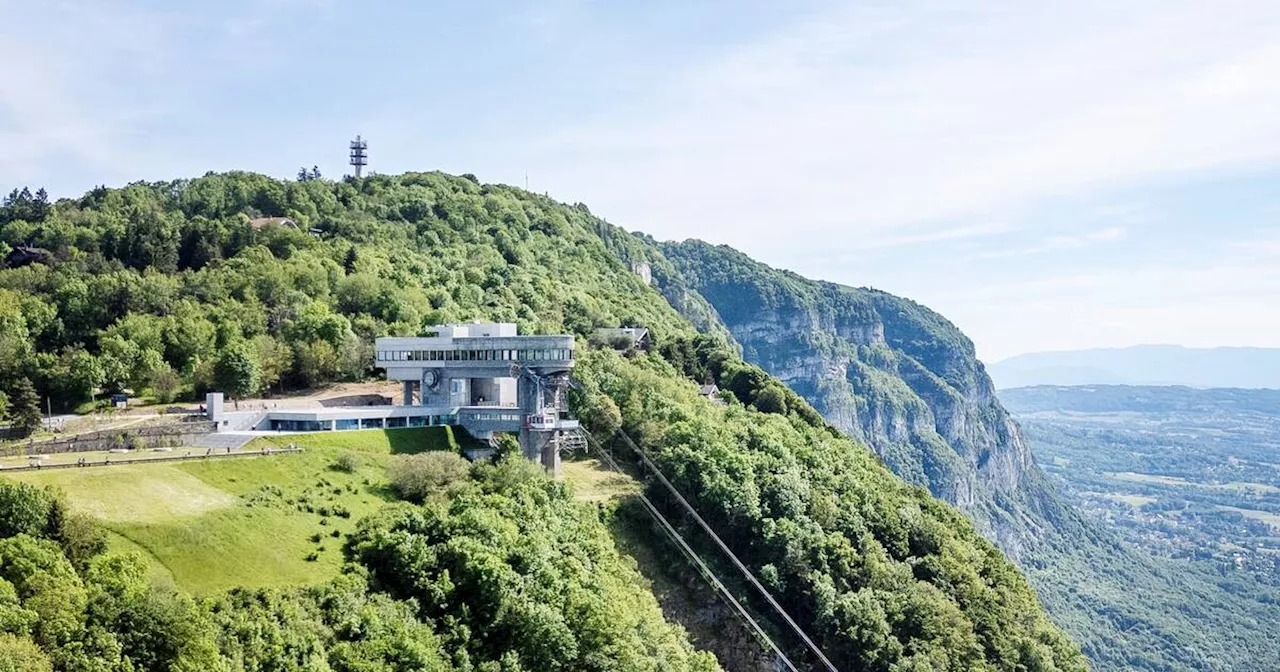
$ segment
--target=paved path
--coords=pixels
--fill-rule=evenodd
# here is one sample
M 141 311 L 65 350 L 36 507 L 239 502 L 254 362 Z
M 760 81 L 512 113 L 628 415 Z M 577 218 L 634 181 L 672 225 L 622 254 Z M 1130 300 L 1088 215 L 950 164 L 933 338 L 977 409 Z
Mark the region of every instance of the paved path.
M 193 438 L 189 443 L 194 447 L 203 448 L 211 448 L 223 450 L 227 449 L 238 450 L 254 438 L 255 434 L 237 432 L 233 433 L 226 432 L 222 433 L 210 433 Z

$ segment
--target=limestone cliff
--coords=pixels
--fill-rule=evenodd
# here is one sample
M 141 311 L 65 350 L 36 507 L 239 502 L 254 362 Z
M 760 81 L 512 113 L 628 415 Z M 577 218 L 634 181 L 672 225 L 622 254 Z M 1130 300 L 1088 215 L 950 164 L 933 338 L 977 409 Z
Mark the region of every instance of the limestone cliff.
M 670 295 L 674 288 L 682 298 L 692 292 L 709 303 L 748 359 L 779 378 L 811 402 L 832 424 L 869 445 L 904 479 L 928 487 L 932 493 L 966 510 L 987 536 L 1017 558 L 1027 537 L 1057 515 L 1058 507 L 1017 428 L 996 397 L 993 386 L 968 339 L 947 320 L 917 303 L 882 292 L 813 281 L 765 266 L 730 248 L 689 241 L 662 245 L 662 252 L 675 270 L 670 275 L 654 273 L 659 288 Z
M 1168 566 L 1131 548 L 1062 503 L 1033 459 L 1018 427 L 996 398 L 993 385 L 969 340 L 950 322 L 920 304 L 882 292 L 814 281 L 765 266 L 736 251 L 699 242 L 659 243 L 641 235 L 611 246 L 623 259 L 648 261 L 654 287 L 704 331 L 730 335 L 748 359 L 780 379 L 811 402 L 834 425 L 871 447 L 898 475 L 965 509 L 982 533 L 1022 566 L 1052 616 L 1080 642 L 1095 670 L 1180 670 L 1257 669 L 1258 661 L 1271 661 L 1264 626 L 1249 620 L 1254 595 L 1238 595 L 1184 566 Z

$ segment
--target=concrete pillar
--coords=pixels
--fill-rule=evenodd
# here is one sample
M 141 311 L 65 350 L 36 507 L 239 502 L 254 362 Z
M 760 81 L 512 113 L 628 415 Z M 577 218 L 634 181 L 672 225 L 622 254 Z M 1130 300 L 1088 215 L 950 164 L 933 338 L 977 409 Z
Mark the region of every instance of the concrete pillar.
M 209 420 L 220 424 L 224 419 L 224 411 L 223 407 L 224 395 L 220 392 L 211 392 L 206 394 L 206 414 Z
M 517 399 L 522 426 L 519 436 L 519 442 L 522 452 L 527 459 L 535 461 L 540 459 L 540 447 L 536 445 L 536 434 L 527 428 L 527 416 L 537 411 L 537 384 L 522 375 L 517 381 Z
M 414 381 L 406 380 L 403 383 L 403 405 L 408 406 L 413 405 Z
M 539 438 L 543 440 L 543 444 L 541 448 L 541 463 L 545 471 L 555 479 L 560 480 L 562 475 L 561 472 L 561 462 L 558 447 L 558 441 L 554 440 L 555 433 L 539 433 Z

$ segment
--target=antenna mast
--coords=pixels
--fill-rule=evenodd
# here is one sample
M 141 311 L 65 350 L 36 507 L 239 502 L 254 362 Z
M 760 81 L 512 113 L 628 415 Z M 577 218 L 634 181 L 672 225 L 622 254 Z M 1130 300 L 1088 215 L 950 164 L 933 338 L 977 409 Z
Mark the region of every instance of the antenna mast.
M 349 162 L 354 168 L 354 174 L 356 178 L 361 178 L 362 168 L 367 165 L 367 142 L 363 141 L 358 134 L 356 139 L 350 143 L 350 149 Z

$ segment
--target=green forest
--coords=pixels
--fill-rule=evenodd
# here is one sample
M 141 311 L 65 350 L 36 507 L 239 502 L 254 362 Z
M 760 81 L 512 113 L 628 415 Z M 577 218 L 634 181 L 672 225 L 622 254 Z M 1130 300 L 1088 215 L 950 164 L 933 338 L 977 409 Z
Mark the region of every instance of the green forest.
M 660 244 L 666 265 L 654 263 L 654 277 L 670 299 L 691 291 L 707 301 L 740 346 L 746 359 L 781 377 L 842 431 L 869 445 L 898 476 L 962 507 L 986 538 L 993 540 L 1021 566 L 1055 621 L 1069 632 L 1098 670 L 1205 670 L 1264 669 L 1280 657 L 1280 597 L 1275 590 L 1277 485 L 1274 455 L 1277 427 L 1276 391 L 1138 387 L 1026 388 L 996 392 L 969 339 L 944 317 L 915 302 L 874 289 L 843 286 L 772 268 L 731 248 L 692 240 Z M 1111 518 L 1094 518 L 1100 499 Z
M 477 320 L 515 321 L 523 333 L 572 333 L 584 338 L 573 407 L 594 434 L 610 443 L 619 429 L 633 436 L 843 670 L 1083 670 L 1080 650 L 1048 619 L 1024 577 L 958 511 L 896 478 L 871 451 L 834 429 L 801 397 L 740 356 L 697 295 L 669 301 L 632 271 L 628 250 L 663 268 L 662 254 L 642 239 L 600 220 L 583 205 L 567 206 L 518 189 L 432 172 L 344 181 L 280 181 L 254 174 L 230 173 L 164 183 L 138 183 L 55 203 L 19 190 L 6 199 L 0 222 L 7 268 L 0 270 L 0 379 L 6 382 L 7 418 L 22 427 L 32 399 L 49 398 L 62 409 L 83 409 L 102 393 L 125 389 L 163 401 L 218 388 L 241 397 L 372 377 L 370 343 L 376 336 L 416 334 L 436 323 Z M 715 669 L 707 653 L 694 653 L 618 555 L 599 518 L 610 513 L 568 502 L 562 486 L 506 463 L 475 470 L 465 485 L 423 505 L 397 504 L 366 520 L 346 542 L 347 573 L 333 585 L 189 598 L 107 574 L 134 573 L 128 562 L 65 543 L 59 514 L 4 533 L 11 550 L 0 571 L 13 590 L 5 644 L 33 661 L 27 669 L 340 669 Z M 656 344 L 649 354 L 585 349 L 595 327 L 648 326 Z M 722 406 L 698 395 L 697 385 L 711 380 L 730 393 Z M 49 606 L 60 631 L 30 616 L 66 595 L 85 595 L 64 606 Z M 650 495 L 679 519 L 663 492 L 651 483 Z M 163 605 L 158 616 L 128 599 Z
M 172 670 L 426 671 L 449 670 L 717 670 L 713 655 L 693 651 L 680 629 L 665 622 L 653 598 L 642 588 L 594 512 L 574 505 L 564 489 L 518 457 L 478 468 L 434 492 L 440 495 L 423 505 L 394 505 L 364 521 L 346 543 L 349 565 L 340 577 L 326 584 L 285 589 L 237 590 L 194 598 L 148 578 L 146 566 L 137 555 L 106 554 L 103 534 L 90 520 L 70 511 L 58 492 L 0 481 L 0 669 L 6 672 Z
M 0 252 L 9 267 L 0 272 L 0 371 L 10 420 L 28 427 L 33 400 L 51 399 L 60 410 L 76 409 L 100 392 L 127 390 L 165 402 L 216 388 L 240 397 L 365 378 L 372 373 L 371 342 L 378 335 L 417 335 L 425 325 L 476 319 L 517 322 L 523 334 L 563 330 L 586 335 L 594 326 L 641 322 L 657 332 L 673 330 L 678 319 L 656 294 L 638 294 L 634 276 L 598 272 L 618 265 L 593 232 L 600 224 L 583 206 L 567 207 L 515 190 L 437 174 L 367 178 L 358 184 L 315 180 L 284 182 L 253 174 L 227 174 L 192 180 L 94 190 L 80 199 L 51 203 L 25 190 L 9 194 L 0 210 Z

